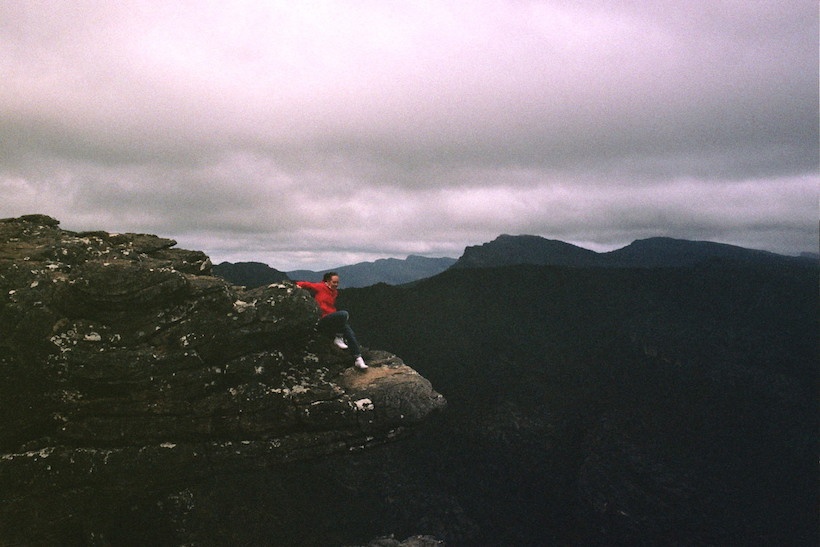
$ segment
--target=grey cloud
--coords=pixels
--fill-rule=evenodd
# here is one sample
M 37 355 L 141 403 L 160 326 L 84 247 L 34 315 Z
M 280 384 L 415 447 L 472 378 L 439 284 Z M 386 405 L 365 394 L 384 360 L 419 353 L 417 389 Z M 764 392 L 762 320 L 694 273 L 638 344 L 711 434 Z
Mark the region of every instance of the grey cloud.
M 787 252 L 816 247 L 818 160 L 818 25 L 815 2 L 620 2 L 617 6 L 591 2 L 486 1 L 397 5 L 374 2 L 343 6 L 336 4 L 109 2 L 19 2 L 0 4 L 0 189 L 4 194 L 0 217 L 43 211 L 73 227 L 158 232 L 221 257 L 291 261 L 294 267 L 339 258 L 397 256 L 411 252 L 456 255 L 467 245 L 491 239 L 500 233 L 533 233 L 607 248 L 657 234 L 716 239 Z

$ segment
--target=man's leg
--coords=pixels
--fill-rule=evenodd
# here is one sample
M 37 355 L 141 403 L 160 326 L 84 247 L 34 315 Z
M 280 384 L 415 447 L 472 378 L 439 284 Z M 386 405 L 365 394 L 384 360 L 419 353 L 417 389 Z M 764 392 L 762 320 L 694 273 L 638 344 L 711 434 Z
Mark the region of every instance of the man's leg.
M 319 321 L 318 326 L 319 330 L 326 333 L 334 336 L 343 334 L 349 316 L 348 311 L 340 310 L 323 316 Z
M 339 310 L 330 314 L 328 314 L 321 318 L 319 322 L 319 330 L 335 337 L 334 343 L 342 349 L 347 349 L 351 347 L 354 355 L 358 355 L 359 351 L 358 345 L 352 330 L 349 326 L 348 321 L 349 315 L 347 311 L 343 310 Z M 347 344 L 344 343 L 344 339 L 347 339 Z
M 350 326 L 348 322 L 345 322 L 343 331 L 345 339 L 349 347 L 352 354 L 357 357 L 361 355 L 360 347 L 357 340 L 354 332 Z
M 344 310 L 339 310 L 321 318 L 318 325 L 320 330 L 328 333 L 334 336 L 341 334 L 346 341 L 351 352 L 356 359 L 355 364 L 357 368 L 364 369 L 368 368 L 361 356 L 361 350 L 354 332 L 348 322 L 349 316 L 348 312 Z
M 355 358 L 354 366 L 359 369 L 366 369 L 368 368 L 361 355 L 361 350 L 353 330 L 347 321 L 344 323 L 344 337 L 347 342 L 351 352 Z

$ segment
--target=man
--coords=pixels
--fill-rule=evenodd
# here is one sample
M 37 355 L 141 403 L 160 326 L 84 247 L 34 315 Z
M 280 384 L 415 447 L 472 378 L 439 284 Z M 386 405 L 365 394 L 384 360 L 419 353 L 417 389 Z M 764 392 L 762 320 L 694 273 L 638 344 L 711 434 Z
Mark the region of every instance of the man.
M 343 350 L 349 347 L 355 358 L 354 364 L 357 369 L 368 369 L 361 355 L 360 348 L 353 331 L 348 322 L 349 316 L 348 312 L 344 310 L 336 310 L 335 302 L 338 295 L 339 275 L 335 272 L 329 272 L 324 274 L 322 282 L 318 283 L 297 280 L 296 285 L 312 293 L 321 310 L 321 315 L 318 325 L 319 331 L 326 331 L 335 335 L 334 344 Z

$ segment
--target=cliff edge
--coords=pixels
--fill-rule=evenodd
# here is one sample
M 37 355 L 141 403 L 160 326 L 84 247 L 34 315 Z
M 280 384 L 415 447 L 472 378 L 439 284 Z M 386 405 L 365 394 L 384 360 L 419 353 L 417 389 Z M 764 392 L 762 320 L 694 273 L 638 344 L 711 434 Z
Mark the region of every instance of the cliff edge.
M 247 291 L 211 275 L 211 262 L 204 253 L 174 248 L 177 242 L 152 235 L 62 231 L 57 220 L 41 214 L 0 220 L 0 486 L 0 538 L 9 542 L 61 543 L 68 524 L 88 542 L 96 532 L 88 517 L 105 498 L 100 491 L 161 489 L 166 483 L 191 481 L 221 473 L 243 472 L 360 448 L 396 439 L 446 403 L 427 381 L 396 356 L 382 351 L 364 351 L 371 368 L 363 373 L 351 368 L 352 358 L 315 334 L 318 310 L 311 296 L 288 281 Z

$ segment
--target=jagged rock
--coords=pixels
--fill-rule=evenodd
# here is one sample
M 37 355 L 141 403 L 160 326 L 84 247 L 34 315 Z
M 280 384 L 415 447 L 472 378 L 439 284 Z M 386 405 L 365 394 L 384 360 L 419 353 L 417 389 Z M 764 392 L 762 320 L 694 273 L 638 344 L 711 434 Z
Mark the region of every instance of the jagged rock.
M 178 484 L 219 473 L 246 471 L 391 441 L 446 403 L 427 381 L 393 355 L 378 350 L 364 353 L 372 367 L 363 373 L 350 367 L 352 358 L 317 337 L 314 326 L 319 313 L 311 296 L 288 281 L 247 291 L 211 275 L 211 261 L 201 252 L 175 249 L 175 241 L 142 234 L 76 233 L 60 229 L 58 221 L 42 214 L 0 220 L 0 438 L 0 536 L 6 542 L 63 543 L 66 523 L 83 519 L 84 542 L 96 533 L 87 513 L 100 491 L 159 489 L 170 480 Z

